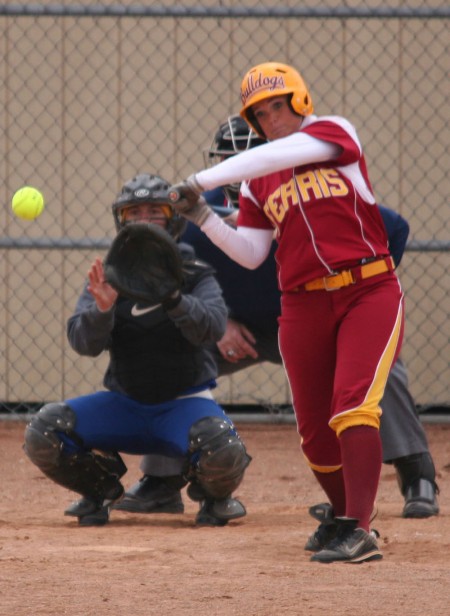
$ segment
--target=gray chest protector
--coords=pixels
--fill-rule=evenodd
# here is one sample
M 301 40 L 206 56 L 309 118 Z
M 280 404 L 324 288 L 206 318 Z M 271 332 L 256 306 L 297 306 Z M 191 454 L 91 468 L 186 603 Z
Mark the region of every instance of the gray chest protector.
M 200 346 L 194 346 L 184 337 L 180 330 L 160 307 L 137 318 L 133 315 L 135 303 L 127 299 L 120 298 L 115 311 L 115 322 L 109 345 L 110 363 L 105 381 L 107 388 L 109 376 L 113 376 L 124 392 L 134 399 L 147 404 L 158 404 L 175 398 L 193 386 L 199 384 L 199 377 L 204 374 L 204 368 L 207 358 L 207 350 Z M 211 268 L 201 262 L 196 261 L 183 268 L 184 278 L 183 293 L 190 293 L 202 277 L 211 274 Z M 139 308 L 144 313 L 145 307 Z

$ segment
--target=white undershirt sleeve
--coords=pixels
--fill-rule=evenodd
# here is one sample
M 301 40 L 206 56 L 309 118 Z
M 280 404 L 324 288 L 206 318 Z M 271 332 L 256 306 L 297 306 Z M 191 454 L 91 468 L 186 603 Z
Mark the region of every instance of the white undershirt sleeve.
M 204 190 L 210 190 L 217 187 L 263 176 L 284 169 L 316 162 L 331 160 L 340 154 L 341 148 L 335 144 L 326 142 L 312 137 L 305 133 L 298 132 L 288 136 L 235 155 L 212 167 L 201 171 L 195 174 L 197 180 Z
M 201 229 L 213 243 L 232 259 L 242 266 L 251 269 L 255 269 L 264 262 L 270 251 L 273 238 L 273 231 L 271 230 L 242 227 L 234 228 L 225 223 L 220 217 L 215 214 L 211 214 L 202 226 Z

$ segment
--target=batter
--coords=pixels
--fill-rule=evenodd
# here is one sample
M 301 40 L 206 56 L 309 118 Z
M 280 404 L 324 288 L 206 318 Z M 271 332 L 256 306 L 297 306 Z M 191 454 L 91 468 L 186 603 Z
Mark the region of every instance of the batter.
M 278 284 L 282 293 L 279 332 L 280 349 L 290 384 L 302 449 L 307 461 L 331 503 L 335 514 L 333 531 L 310 559 L 320 562 L 362 562 L 383 557 L 369 526 L 381 471 L 382 451 L 379 430 L 381 409 L 380 405 L 390 368 L 398 357 L 403 333 L 403 294 L 389 252 L 387 234 L 371 186 L 361 145 L 355 129 L 344 117 L 314 115 L 311 96 L 300 74 L 292 67 L 274 61 L 253 67 L 245 76 L 241 84 L 242 116 L 256 133 L 270 142 L 237 155 L 172 187 L 171 194 L 175 209 L 200 227 L 213 242 L 238 263 L 251 269 L 258 267 L 269 254 L 274 229 L 278 243 L 276 254 Z M 226 225 L 199 197 L 203 191 L 242 181 L 237 231 Z

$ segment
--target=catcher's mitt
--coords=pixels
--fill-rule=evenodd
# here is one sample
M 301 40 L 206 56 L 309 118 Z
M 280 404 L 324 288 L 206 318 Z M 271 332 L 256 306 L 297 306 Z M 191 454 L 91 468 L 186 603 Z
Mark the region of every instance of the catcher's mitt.
M 119 294 L 134 300 L 153 305 L 169 302 L 178 295 L 182 284 L 182 260 L 176 243 L 172 237 L 158 225 L 136 223 L 126 225 L 117 235 L 110 248 L 104 262 L 104 271 L 105 279 Z

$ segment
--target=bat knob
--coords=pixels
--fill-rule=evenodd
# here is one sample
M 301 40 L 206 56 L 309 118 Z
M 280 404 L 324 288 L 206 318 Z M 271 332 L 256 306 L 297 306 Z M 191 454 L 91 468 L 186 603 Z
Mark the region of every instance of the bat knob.
M 171 202 L 175 203 L 179 201 L 181 197 L 180 192 L 176 189 L 172 189 L 171 191 L 170 189 L 169 195 L 168 195 Z

